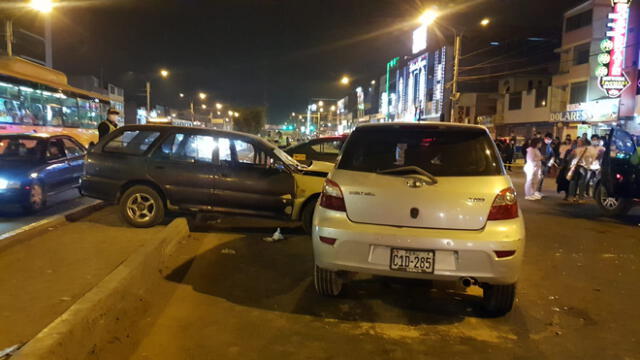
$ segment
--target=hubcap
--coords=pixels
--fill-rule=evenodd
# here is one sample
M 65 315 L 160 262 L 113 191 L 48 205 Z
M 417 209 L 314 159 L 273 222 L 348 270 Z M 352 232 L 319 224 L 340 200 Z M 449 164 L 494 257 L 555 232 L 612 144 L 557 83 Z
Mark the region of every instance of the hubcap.
M 618 199 L 613 197 L 610 197 L 607 192 L 606 189 L 602 188 L 601 191 L 601 200 L 600 198 L 601 203 L 606 209 L 613 210 L 617 208 L 619 203 Z
M 154 200 L 148 195 L 143 193 L 139 193 L 130 197 L 127 203 L 126 209 L 129 217 L 137 221 L 146 221 L 152 218 L 156 210 L 156 206 Z

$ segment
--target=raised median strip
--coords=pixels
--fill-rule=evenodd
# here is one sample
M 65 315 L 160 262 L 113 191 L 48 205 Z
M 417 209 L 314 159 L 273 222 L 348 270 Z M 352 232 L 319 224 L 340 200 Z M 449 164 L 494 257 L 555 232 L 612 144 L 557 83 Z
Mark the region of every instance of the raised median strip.
M 58 215 L 52 216 L 12 231 L 0 235 L 0 251 L 17 244 L 22 241 L 30 239 L 49 230 L 58 227 L 67 223 L 77 221 L 93 213 L 106 207 L 106 203 L 99 201 L 79 207 Z
M 102 357 L 98 354 L 123 352 L 135 345 L 138 340 L 134 331 L 139 323 L 145 319 L 149 311 L 153 298 L 152 293 L 158 282 L 163 281 L 162 275 L 169 271 L 173 262 L 172 256 L 181 243 L 189 237 L 189 229 L 186 219 L 180 218 L 170 223 L 156 238 L 146 243 L 119 266 L 110 274 L 16 353 L 11 359 L 17 360 L 58 359 L 80 359 Z

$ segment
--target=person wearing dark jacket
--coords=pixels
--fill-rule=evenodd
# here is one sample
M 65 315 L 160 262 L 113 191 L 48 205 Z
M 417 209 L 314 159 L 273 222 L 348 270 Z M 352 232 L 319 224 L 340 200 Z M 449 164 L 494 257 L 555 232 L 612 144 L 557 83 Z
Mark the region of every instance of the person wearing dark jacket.
M 555 153 L 552 145 L 553 139 L 552 134 L 548 133 L 544 135 L 542 146 L 540 150 L 543 157 L 542 164 L 542 172 L 540 177 L 540 181 L 537 188 L 537 192 L 541 194 L 544 181 L 545 178 L 549 172 L 551 165 L 554 161 L 555 157 Z
M 107 113 L 107 118 L 98 125 L 99 140 L 101 140 L 111 132 L 118 128 L 117 121 L 118 117 L 120 114 L 116 109 L 110 108 Z

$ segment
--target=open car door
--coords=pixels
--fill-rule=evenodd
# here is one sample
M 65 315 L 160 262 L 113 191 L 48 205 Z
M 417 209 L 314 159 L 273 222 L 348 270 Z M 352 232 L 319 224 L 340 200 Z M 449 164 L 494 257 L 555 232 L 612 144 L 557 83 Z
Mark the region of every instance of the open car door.
M 626 214 L 632 206 L 635 198 L 640 197 L 640 168 L 637 145 L 634 141 L 633 136 L 627 132 L 619 128 L 615 128 L 611 130 L 609 140 L 602 161 L 602 172 L 601 181 L 596 192 L 596 199 L 599 206 L 604 213 L 608 216 L 617 216 Z

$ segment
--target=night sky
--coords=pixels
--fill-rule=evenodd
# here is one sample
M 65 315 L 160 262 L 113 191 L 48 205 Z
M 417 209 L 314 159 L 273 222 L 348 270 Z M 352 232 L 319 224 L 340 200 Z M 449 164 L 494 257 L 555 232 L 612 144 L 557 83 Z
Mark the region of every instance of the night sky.
M 104 76 L 105 80 L 124 87 L 128 96 L 143 93 L 144 81 L 164 66 L 172 71 L 170 80 L 154 80 L 154 102 L 179 107 L 178 94 L 205 91 L 211 94 L 212 100 L 240 106 L 267 105 L 270 123 L 284 122 L 291 111 L 303 111 L 310 97 L 339 98 L 349 90 L 338 85 L 338 79 L 345 72 L 358 82 L 367 83 L 383 74 L 386 62 L 393 57 L 410 54 L 411 34 L 416 25 L 414 21 L 422 10 L 439 2 L 412 0 L 234 0 L 229 1 L 201 0 L 84 0 L 80 1 L 60 0 L 70 5 L 55 9 L 54 34 L 54 67 L 70 74 Z M 440 9 L 452 12 L 440 20 L 456 27 L 468 27 L 462 54 L 487 46 L 488 42 L 531 37 L 559 37 L 563 12 L 581 1 L 569 0 L 449 0 L 440 2 Z M 489 29 L 480 30 L 475 25 L 485 15 L 494 21 Z M 136 100 L 142 105 L 145 98 L 138 96 Z M 442 36 L 452 36 L 443 29 Z M 552 54 L 553 48 L 542 49 Z

